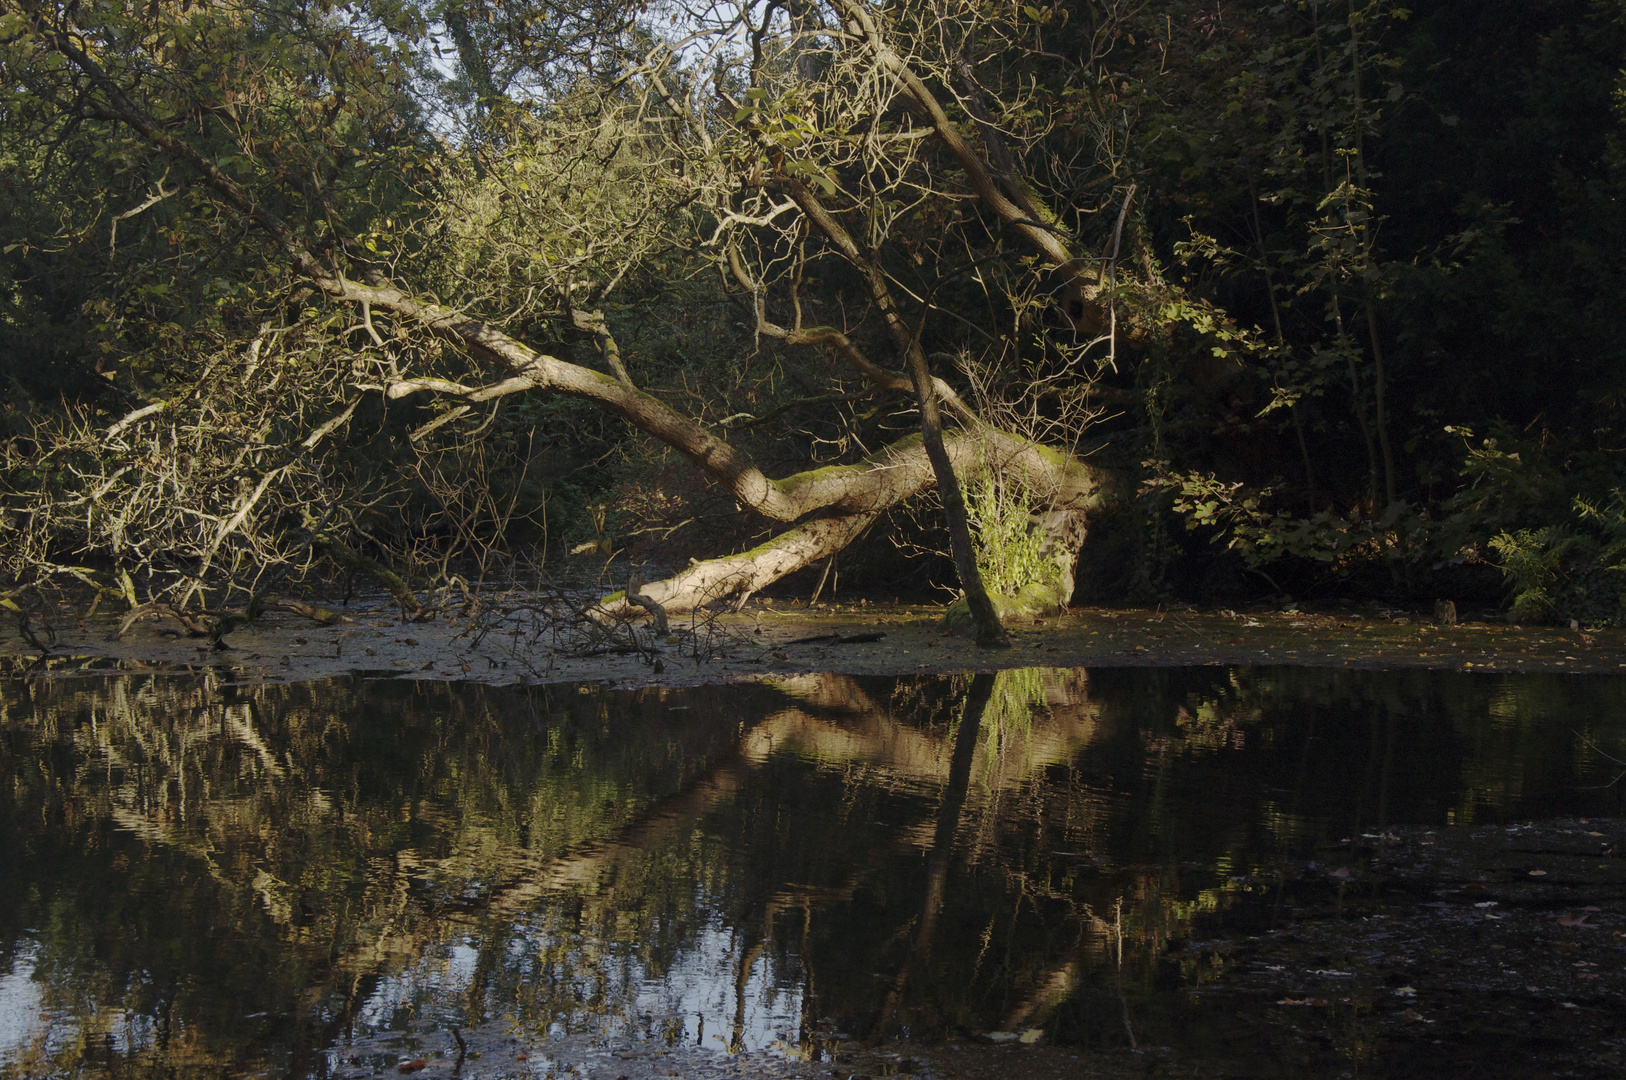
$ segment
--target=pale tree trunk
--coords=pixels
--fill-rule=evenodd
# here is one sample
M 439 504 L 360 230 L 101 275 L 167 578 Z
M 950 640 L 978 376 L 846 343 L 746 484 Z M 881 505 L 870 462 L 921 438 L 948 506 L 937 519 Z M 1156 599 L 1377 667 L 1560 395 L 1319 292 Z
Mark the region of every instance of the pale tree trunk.
M 931 487 L 937 474 L 920 437 L 909 437 L 855 464 L 786 478 L 777 484 L 797 492 L 817 485 L 825 499 L 839 492 L 822 516 L 812 518 L 748 551 L 695 563 L 667 579 L 643 585 L 640 594 L 660 604 L 671 615 L 728 599 L 741 600 L 782 578 L 837 553 L 858 537 L 880 514 Z M 1024 491 L 1035 508 L 1031 524 L 1042 536 L 1062 602 L 1072 593 L 1075 561 L 1091 518 L 1111 496 L 1110 474 L 1006 432 L 986 427 L 974 431 L 958 429 L 945 432 L 942 445 L 950 476 L 988 468 L 1000 472 L 1012 486 Z M 605 599 L 603 606 L 612 615 L 631 617 L 642 613 L 619 594 Z

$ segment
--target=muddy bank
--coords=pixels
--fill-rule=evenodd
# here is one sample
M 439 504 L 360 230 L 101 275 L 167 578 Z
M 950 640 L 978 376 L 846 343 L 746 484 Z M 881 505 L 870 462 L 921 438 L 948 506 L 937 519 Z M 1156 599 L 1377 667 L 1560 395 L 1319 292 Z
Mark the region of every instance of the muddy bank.
M 453 1031 L 429 1025 L 352 1040 L 329 1051 L 333 1080 L 409 1075 L 428 1080 L 456 1077 L 468 1080 L 668 1080 L 672 1077 L 717 1080 L 728 1077 L 768 1080 L 867 1080 L 896 1077 L 900 1080 L 994 1080 L 1016 1076 L 1128 1080 L 1163 1071 L 1154 1063 L 1167 1056 L 1161 1052 L 1090 1052 L 1067 1046 L 998 1044 L 971 1037 L 929 1046 L 900 1041 L 877 1047 L 834 1041 L 810 1055 L 788 1048 L 789 1053 L 764 1051 L 731 1054 L 723 1050 L 667 1043 L 660 1039 L 601 1039 L 586 1035 L 550 1036 L 511 1032 L 497 1023 L 475 1031 Z
M 988 651 L 942 629 L 942 608 L 928 605 L 840 605 L 809 610 L 759 600 L 737 614 L 674 621 L 672 635 L 641 656 L 594 650 L 558 649 L 496 616 L 406 621 L 384 604 L 359 605 L 347 612 L 348 622 L 326 628 L 281 611 L 225 638 L 226 649 L 214 650 L 165 617 L 143 620 L 116 639 L 117 619 L 80 619 L 64 608 L 41 634 L 53 647 L 43 659 L 10 622 L 0 628 L 0 653 L 12 670 L 230 669 L 243 679 L 297 681 L 357 671 L 508 684 L 599 680 L 624 685 L 691 685 L 778 674 L 836 671 L 854 674 L 926 673 L 1042 666 L 1298 665 L 1361 668 L 1440 668 L 1507 672 L 1626 672 L 1626 631 L 1525 627 L 1477 621 L 1438 626 L 1419 615 L 1378 609 L 1303 611 L 1072 608 L 1060 616 L 1012 625 L 1012 649 Z

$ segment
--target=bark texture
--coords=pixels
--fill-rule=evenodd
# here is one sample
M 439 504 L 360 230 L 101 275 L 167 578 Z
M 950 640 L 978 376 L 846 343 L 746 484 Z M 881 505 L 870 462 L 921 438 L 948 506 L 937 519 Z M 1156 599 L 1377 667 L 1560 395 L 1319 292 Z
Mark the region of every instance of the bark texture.
M 853 541 L 882 513 L 930 487 L 937 478 L 921 437 L 909 437 L 853 465 L 830 467 L 778 480 L 776 485 L 824 506 L 822 513 L 746 552 L 695 563 L 666 579 L 644 585 L 641 592 L 671 614 L 680 614 L 704 605 L 755 593 L 785 576 L 837 553 Z M 1110 474 L 1073 458 L 996 428 L 944 431 L 942 448 L 954 473 L 963 475 L 982 468 L 996 469 L 1026 491 L 1035 508 L 1032 524 L 1042 535 L 1065 594 L 1072 593 L 1076 556 L 1087 532 L 1089 518 L 1111 497 Z M 609 613 L 632 618 L 642 611 L 619 594 L 605 600 Z

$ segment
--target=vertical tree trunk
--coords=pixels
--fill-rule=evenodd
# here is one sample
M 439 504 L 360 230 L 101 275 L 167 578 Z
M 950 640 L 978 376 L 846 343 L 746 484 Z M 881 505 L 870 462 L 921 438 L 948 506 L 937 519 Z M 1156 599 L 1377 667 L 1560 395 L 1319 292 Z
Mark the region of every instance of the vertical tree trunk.
M 963 495 L 944 444 L 936 388 L 917 333 L 912 333 L 893 300 L 884 273 L 877 261 L 864 253 L 850 235 L 805 185 L 787 178 L 780 183 L 805 212 L 810 223 L 829 239 L 852 265 L 866 273 L 873 301 L 882 315 L 898 350 L 905 356 L 921 413 L 923 444 L 939 487 L 955 564 L 977 627 L 976 642 L 983 647 L 1008 648 L 1011 643 L 989 598 L 977 567 Z
M 1344 326 L 1339 295 L 1334 290 L 1333 299 L 1333 308 L 1338 336 L 1345 349 L 1352 399 L 1352 410 L 1357 420 L 1366 450 L 1369 474 L 1369 491 L 1372 500 L 1375 504 L 1379 495 L 1380 472 L 1378 452 L 1371 423 L 1368 418 L 1361 398 L 1359 378 L 1352 341 Z
M 912 378 L 920 410 L 923 442 L 938 484 L 956 568 L 976 625 L 976 641 L 979 646 L 990 648 L 1009 648 L 1010 641 L 982 581 L 976 561 L 963 494 L 942 438 L 941 420 L 934 384 L 923 352 L 916 344 L 907 350 Z
M 1397 494 L 1394 461 L 1386 425 L 1386 372 L 1372 296 L 1368 287 L 1364 300 L 1374 366 L 1375 423 L 1381 452 L 1386 500 L 1389 505 L 1397 501 Z

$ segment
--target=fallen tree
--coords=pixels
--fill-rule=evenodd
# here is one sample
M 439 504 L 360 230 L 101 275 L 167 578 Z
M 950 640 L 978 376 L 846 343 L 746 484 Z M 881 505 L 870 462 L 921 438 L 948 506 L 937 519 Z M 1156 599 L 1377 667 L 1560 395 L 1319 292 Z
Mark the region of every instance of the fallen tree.
M 970 9 L 882 15 L 853 0 L 789 12 L 725 6 L 674 24 L 653 49 L 633 37 L 611 51 L 613 80 L 579 79 L 566 92 L 507 102 L 505 138 L 447 157 L 434 177 L 432 211 L 404 224 L 388 218 L 356 228 L 332 188 L 269 162 L 247 180 L 237 160 L 263 160 L 272 120 L 244 103 L 273 96 L 277 77 L 247 68 L 213 82 L 159 79 L 179 27 L 208 16 L 158 5 L 119 24 L 87 25 L 77 8 L 7 1 L 28 27 L 23 39 L 58 101 L 74 100 L 79 117 L 131 131 L 214 204 L 256 229 L 285 273 L 352 315 L 337 340 L 354 342 L 337 409 L 305 420 L 292 452 L 249 493 L 236 496 L 200 556 L 196 589 L 226 536 L 254 534 L 258 502 L 283 478 L 308 469 L 310 451 L 350 423 L 360 400 L 434 399 L 440 412 L 412 433 L 415 442 L 479 427 L 480 412 L 515 394 L 561 395 L 589 402 L 683 455 L 749 513 L 788 528 L 748 551 L 703 561 L 602 605 L 612 615 L 681 611 L 744 598 L 854 542 L 881 514 L 933 487 L 940 495 L 961 583 L 984 643 L 1002 642 L 998 618 L 984 590 L 961 484 L 988 473 L 1021 498 L 1044 551 L 1043 591 L 1057 604 L 1069 598 L 1078 548 L 1110 485 L 1106 474 L 1075 456 L 1081 412 L 1064 412 L 1061 446 L 1043 446 L 1038 432 L 1003 429 L 933 370 L 927 342 L 950 343 L 938 326 L 968 326 L 986 365 L 1022 372 L 1027 338 L 1078 385 L 1117 347 L 1107 263 L 1076 251 L 1076 228 L 1049 206 L 995 119 L 968 48 L 1009 46 L 1022 33 Z M 617 340 L 602 305 L 630 274 L 659 274 L 682 249 L 700 252 L 759 339 L 834 358 L 873 392 L 912 395 L 922 430 L 845 463 L 773 479 L 741 448 L 633 381 L 640 359 Z M 591 341 L 607 372 L 566 359 L 527 340 L 527 326 Z M 106 433 L 125 437 L 166 421 L 163 401 L 133 410 Z M 346 108 L 346 74 L 328 70 L 331 85 L 306 92 L 315 107 Z M 949 17 L 966 33 L 958 52 L 946 52 L 931 27 Z M 973 294 L 987 303 L 987 326 L 953 309 Z M 858 315 L 809 326 L 815 311 L 845 312 L 851 288 Z M 304 222 L 277 213 L 293 194 L 305 202 Z M 306 515 L 297 551 L 321 547 Z M 363 35 L 329 25 L 321 31 L 357 46 Z M 871 358 L 877 349 L 892 354 L 902 372 Z M 810 288 L 816 273 L 838 281 Z
M 831 467 L 778 480 L 778 486 L 829 500 L 818 515 L 747 551 L 696 563 L 661 582 L 643 585 L 642 593 L 675 614 L 724 598 L 739 602 L 793 572 L 834 555 L 854 541 L 882 513 L 929 488 L 936 480 L 921 440 L 912 436 L 852 465 Z M 994 469 L 1019 480 L 1039 509 L 1031 525 L 1042 534 L 1053 574 L 1044 584 L 1052 606 L 1065 605 L 1073 592 L 1075 562 L 1092 514 L 1101 508 L 1111 493 L 1110 476 L 1071 457 L 994 428 L 952 431 L 943 442 L 953 469 L 961 476 Z M 615 613 L 631 613 L 623 599 L 610 596 L 604 605 Z

